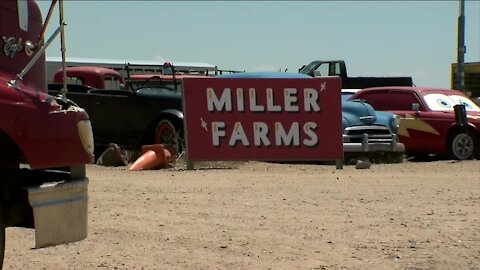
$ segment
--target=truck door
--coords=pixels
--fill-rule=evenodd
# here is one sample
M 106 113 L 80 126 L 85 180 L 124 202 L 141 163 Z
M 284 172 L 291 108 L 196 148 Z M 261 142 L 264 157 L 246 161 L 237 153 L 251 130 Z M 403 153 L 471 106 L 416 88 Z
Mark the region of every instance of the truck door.
M 132 100 L 135 96 L 131 91 L 94 89 L 89 91 L 89 101 L 90 115 L 96 144 L 100 144 L 105 145 L 111 143 L 116 143 L 120 145 L 126 145 L 130 143 L 131 138 L 137 138 L 136 134 L 138 131 L 132 129 L 130 125 L 129 117 L 132 111 L 135 110 Z

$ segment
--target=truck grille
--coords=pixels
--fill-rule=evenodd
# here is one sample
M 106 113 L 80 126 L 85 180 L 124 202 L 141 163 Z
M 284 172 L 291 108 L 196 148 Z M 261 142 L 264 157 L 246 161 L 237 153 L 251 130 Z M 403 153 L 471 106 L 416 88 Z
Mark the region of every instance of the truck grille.
M 362 142 L 366 136 L 368 143 L 391 143 L 394 139 L 395 136 L 391 133 L 390 129 L 384 126 L 354 126 L 348 127 L 344 130 L 343 138 L 343 142 L 356 143 L 362 143 Z

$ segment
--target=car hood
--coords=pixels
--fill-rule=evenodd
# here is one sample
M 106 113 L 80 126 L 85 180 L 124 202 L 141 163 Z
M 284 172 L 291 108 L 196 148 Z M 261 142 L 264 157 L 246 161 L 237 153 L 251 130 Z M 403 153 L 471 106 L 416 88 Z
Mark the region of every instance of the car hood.
M 377 119 L 376 113 L 372 106 L 365 102 L 361 101 L 342 101 L 342 115 L 345 120 L 347 120 L 350 125 L 357 125 L 364 124 L 369 125 L 375 123 Z

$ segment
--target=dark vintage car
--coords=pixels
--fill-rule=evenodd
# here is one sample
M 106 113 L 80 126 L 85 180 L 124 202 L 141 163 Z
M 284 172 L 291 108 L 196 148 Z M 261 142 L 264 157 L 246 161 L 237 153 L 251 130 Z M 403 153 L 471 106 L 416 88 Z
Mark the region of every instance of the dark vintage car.
M 343 147 L 346 164 L 358 159 L 368 159 L 378 162 L 402 162 L 405 148 L 403 144 L 398 141 L 396 132 L 399 126 L 399 118 L 393 113 L 376 111 L 367 103 L 360 101 L 342 101 L 341 105 L 342 113 Z M 216 76 L 220 78 L 300 78 L 311 79 L 312 77 L 303 74 L 280 72 L 246 72 Z
M 460 160 L 474 158 L 480 158 L 480 108 L 460 91 L 448 89 L 417 87 L 377 87 L 363 89 L 350 96 L 350 100 L 365 100 L 377 110 L 393 112 L 401 117 L 401 122 L 398 134 L 401 142 L 405 145 L 407 154 L 424 158 L 430 154 L 436 154 L 448 158 Z M 463 126 L 456 122 L 454 106 L 458 104 L 464 104 L 468 124 Z
M 70 67 L 66 69 L 68 82 L 66 97 L 85 109 L 90 116 L 97 155 L 111 143 L 115 143 L 126 149 L 137 149 L 143 145 L 156 143 L 171 144 L 179 148 L 181 143 L 183 124 L 182 102 L 181 93 L 171 88 L 159 85 L 139 84 L 134 88 L 126 87 L 121 76 L 115 70 L 97 67 Z M 59 95 L 63 86 L 63 77 L 59 76 L 59 70 L 55 78 L 55 83 L 49 85 L 49 94 L 54 95 Z

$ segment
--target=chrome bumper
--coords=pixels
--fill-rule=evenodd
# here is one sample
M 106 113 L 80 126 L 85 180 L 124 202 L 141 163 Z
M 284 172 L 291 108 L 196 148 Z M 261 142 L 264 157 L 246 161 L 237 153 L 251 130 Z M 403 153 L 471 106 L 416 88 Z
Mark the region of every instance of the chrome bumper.
M 84 240 L 87 236 L 88 191 L 88 178 L 76 168 L 72 173 L 72 177 L 77 176 L 73 180 L 45 183 L 39 186 L 27 187 L 29 202 L 33 210 L 35 231 L 35 248 L 38 248 Z
M 370 136 L 370 138 L 368 134 L 362 134 L 361 137 L 361 142 L 346 142 L 352 137 L 347 135 L 343 135 L 343 151 L 347 153 L 354 152 L 390 152 L 401 153 L 405 151 L 405 147 L 403 143 L 398 142 L 397 135 L 392 135 L 388 138 L 381 136 L 383 138 L 378 138 L 375 136 Z

